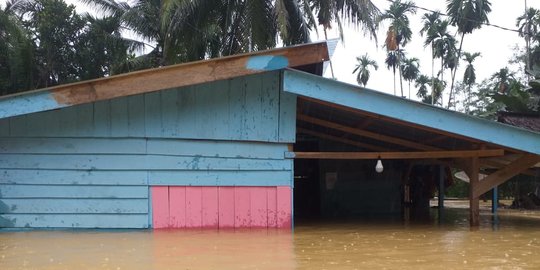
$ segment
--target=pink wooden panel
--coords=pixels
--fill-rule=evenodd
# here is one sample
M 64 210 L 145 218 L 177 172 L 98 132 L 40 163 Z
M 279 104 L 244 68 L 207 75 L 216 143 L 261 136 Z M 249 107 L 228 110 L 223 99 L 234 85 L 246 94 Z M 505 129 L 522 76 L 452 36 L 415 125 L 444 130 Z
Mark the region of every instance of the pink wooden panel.
M 235 228 L 249 228 L 251 223 L 250 210 L 251 206 L 250 197 L 251 187 L 235 187 L 234 209 L 235 211 Z
M 234 204 L 235 206 L 234 199 L 235 199 L 234 192 L 235 187 L 218 187 L 218 200 L 219 204 L 218 208 L 219 212 L 219 228 L 234 228 L 235 223 Z
M 276 228 L 277 226 L 277 191 L 276 187 L 268 187 L 267 190 L 267 209 L 268 207 L 267 213 L 268 219 L 267 217 L 268 223 L 268 227 L 271 228 Z
M 268 226 L 267 201 L 267 187 L 251 187 L 250 202 L 251 200 L 251 208 L 250 212 L 251 216 L 251 228 L 265 228 Z
M 291 192 L 291 188 L 286 186 L 278 186 L 277 189 L 277 228 L 292 228 L 292 211 Z
M 193 187 L 189 186 L 191 187 L 186 187 L 186 228 L 200 228 L 202 225 L 202 187 Z
M 218 228 L 218 187 L 202 187 L 202 227 L 209 228 Z
M 169 186 L 169 223 L 171 228 L 186 228 L 186 187 L 182 186 Z
M 169 188 L 165 186 L 151 186 L 152 198 L 152 222 L 153 228 L 159 229 L 160 228 L 167 228 L 169 225 Z

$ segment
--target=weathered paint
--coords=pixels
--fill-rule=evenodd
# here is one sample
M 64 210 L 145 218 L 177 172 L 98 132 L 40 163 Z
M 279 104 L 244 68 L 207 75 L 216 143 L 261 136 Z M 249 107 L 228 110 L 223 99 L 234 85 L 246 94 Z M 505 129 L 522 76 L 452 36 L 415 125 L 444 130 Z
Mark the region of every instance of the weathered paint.
M 168 203 L 164 201 L 165 196 L 160 200 L 153 200 L 153 212 L 164 213 L 154 217 L 153 228 L 218 228 L 222 229 L 231 228 L 292 228 L 292 218 L 291 187 L 211 187 L 189 186 L 171 186 L 169 187 L 151 187 L 159 191 L 153 191 L 152 194 L 165 193 L 164 189 L 168 189 Z
M 0 169 L 47 169 L 80 170 L 128 170 L 132 169 L 143 170 L 200 170 L 207 171 L 211 170 L 238 171 L 247 170 L 276 171 L 290 171 L 292 165 L 289 160 L 276 160 L 254 159 L 232 158 L 218 158 L 194 156 L 189 157 L 177 156 L 143 155 L 50 155 L 6 154 L 0 156 Z
M 13 221 L 13 216 L 33 217 L 44 220 L 27 226 L 54 227 L 62 222 L 62 227 L 142 228 L 152 225 L 158 227 L 233 227 L 239 219 L 235 211 L 235 186 L 260 187 L 291 186 L 293 180 L 292 171 L 293 161 L 283 158 L 288 144 L 295 141 L 294 124 L 284 120 L 296 111 L 294 98 L 282 104 L 279 71 L 262 74 L 104 101 L 69 107 L 58 110 L 14 117 L 0 121 L 1 130 L 0 145 L 0 199 L 5 207 L 0 207 L 0 219 L 5 220 L 0 227 L 21 227 L 20 219 Z M 271 200 L 266 197 L 264 202 L 254 201 L 251 196 L 246 205 L 258 211 Z M 264 223 L 264 216 L 248 215 L 247 223 L 258 226 Z M 88 215 L 104 215 L 115 216 L 92 223 L 86 220 Z M 43 219 L 43 213 L 64 219 L 46 224 L 51 219 Z M 200 196 L 192 197 L 196 192 L 185 192 L 188 186 L 200 188 Z M 153 204 L 169 206 L 154 212 Z M 163 190 L 154 192 L 152 185 L 161 186 Z M 273 214 L 267 214 L 267 221 L 274 221 Z M 146 217 L 146 225 L 140 225 L 141 217 Z M 219 203 L 228 199 L 233 203 L 229 205 Z M 171 189 L 166 186 L 186 186 Z
M 98 101 L 152 92 L 176 87 L 187 86 L 234 78 L 284 68 L 319 63 L 329 59 L 326 42 L 312 44 L 305 44 L 267 51 L 262 51 L 246 54 L 181 64 L 112 76 L 105 78 L 57 86 L 28 93 L 0 98 L 0 118 L 16 116 L 40 111 L 56 109 L 67 106 L 90 103 Z M 28 106 L 17 106 L 17 103 Z
M 0 198 L 26 198 L 30 199 L 43 198 L 83 198 L 94 199 L 98 198 L 123 199 L 146 199 L 148 195 L 147 187 L 143 186 L 107 186 L 85 185 L 24 185 L 18 184 L 16 185 L 0 185 Z
M 286 69 L 283 73 L 283 91 L 320 100 L 388 117 L 402 121 L 456 134 L 531 153 L 540 154 L 540 134 L 530 131 L 483 119 L 405 99 L 379 92 L 296 71 Z
M 0 98 L 0 119 L 18 115 L 21 115 L 60 108 L 64 107 L 67 105 L 60 104 L 55 100 L 50 90 L 46 89 L 38 92 L 32 92 L 18 95 L 10 96 L 4 98 Z
M 151 187 L 152 197 L 152 227 L 157 229 L 161 228 L 165 228 L 169 227 L 169 218 L 170 214 L 169 209 L 169 187 Z
M 6 227 L 9 228 L 90 228 L 110 228 L 113 223 L 115 228 L 148 228 L 147 214 L 114 215 L 108 214 L 86 214 L 82 215 L 62 214 L 2 214 L 0 217 L 0 228 Z
M 142 95 L 104 101 L 51 111 L 11 118 L 9 119 L 9 137 L 46 137 L 69 138 L 79 137 L 126 138 L 145 138 L 232 140 L 290 143 L 295 141 L 294 126 L 294 113 L 297 107 L 293 96 L 288 99 L 281 98 L 279 72 L 268 72 L 261 74 L 243 77 L 225 81 L 218 81 L 205 84 L 161 91 Z
M 250 57 L 247 61 L 246 68 L 253 70 L 261 70 L 268 71 L 281 69 L 286 67 L 290 64 L 286 57 L 278 55 L 277 56 L 267 55 L 263 55 L 261 56 L 254 56 Z

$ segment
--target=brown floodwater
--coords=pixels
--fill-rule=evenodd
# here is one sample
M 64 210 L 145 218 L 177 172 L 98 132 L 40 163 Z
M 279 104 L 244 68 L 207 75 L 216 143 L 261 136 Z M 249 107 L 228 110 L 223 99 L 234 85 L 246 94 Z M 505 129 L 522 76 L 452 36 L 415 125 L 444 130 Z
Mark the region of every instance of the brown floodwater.
M 540 269 L 540 217 L 539 213 L 513 212 L 502 212 L 495 224 L 487 211 L 482 213 L 480 229 L 469 230 L 466 209 L 450 209 L 445 212 L 443 223 L 433 220 L 423 224 L 404 224 L 400 222 L 378 222 L 366 220 L 298 223 L 293 232 L 285 230 L 251 230 L 221 231 L 205 230 L 171 231 L 49 231 L 0 232 L 0 269 L 227 269 Z

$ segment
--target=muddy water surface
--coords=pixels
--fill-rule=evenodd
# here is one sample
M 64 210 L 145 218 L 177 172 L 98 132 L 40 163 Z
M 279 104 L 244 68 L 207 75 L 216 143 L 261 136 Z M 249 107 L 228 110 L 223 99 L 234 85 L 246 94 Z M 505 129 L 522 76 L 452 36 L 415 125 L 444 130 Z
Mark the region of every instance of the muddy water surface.
M 0 232 L 0 269 L 244 269 L 540 269 L 540 221 L 538 214 L 502 214 L 497 225 L 492 222 L 491 216 L 484 212 L 480 229 L 471 231 L 467 226 L 466 209 L 448 211 L 445 216 L 445 222 L 441 225 L 434 221 L 423 224 L 405 224 L 401 223 L 354 221 L 324 223 L 316 222 L 297 224 L 294 232 L 269 230 L 215 231 L 204 230 L 186 231 L 57 231 Z

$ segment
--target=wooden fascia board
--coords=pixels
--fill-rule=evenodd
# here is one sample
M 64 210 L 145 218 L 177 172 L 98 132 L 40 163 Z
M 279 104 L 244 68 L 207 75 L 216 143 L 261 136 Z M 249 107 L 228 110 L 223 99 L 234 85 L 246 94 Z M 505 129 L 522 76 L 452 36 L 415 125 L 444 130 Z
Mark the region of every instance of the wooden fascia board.
M 343 125 L 313 117 L 301 114 L 298 114 L 297 117 L 298 120 L 317 125 L 337 130 L 348 133 L 381 141 L 407 147 L 414 149 L 425 150 L 440 150 L 440 149 L 430 146 L 398 138 L 359 129 Z
M 477 150 L 443 151 L 428 151 L 406 152 L 288 152 L 286 155 L 287 158 L 302 159 L 344 159 L 348 160 L 371 159 L 434 159 L 457 158 L 483 157 L 498 156 L 504 155 L 504 150 L 500 149 L 493 149 L 491 150 Z
M 538 133 L 475 117 L 406 99 L 356 86 L 292 70 L 283 70 L 283 90 L 290 93 L 343 106 L 356 110 L 374 114 L 393 119 L 401 123 L 423 127 L 438 133 L 445 132 L 496 145 L 502 148 L 508 148 L 536 154 L 540 154 L 540 134 Z
M 524 154 L 519 158 L 509 164 L 505 167 L 486 177 L 480 181 L 475 189 L 474 188 L 473 195 L 474 197 L 478 197 L 483 194 L 487 192 L 493 188 L 505 182 L 511 178 L 519 174 L 523 171 L 533 166 L 540 161 L 540 156 L 531 154 Z
M 66 107 L 81 104 L 173 88 L 232 78 L 287 68 L 322 62 L 329 59 L 326 42 L 287 47 L 271 50 L 231 56 L 187 63 L 129 73 L 71 84 L 61 85 L 49 88 L 7 96 L 0 98 L 0 119 L 4 118 Z

